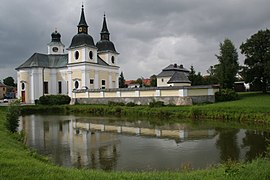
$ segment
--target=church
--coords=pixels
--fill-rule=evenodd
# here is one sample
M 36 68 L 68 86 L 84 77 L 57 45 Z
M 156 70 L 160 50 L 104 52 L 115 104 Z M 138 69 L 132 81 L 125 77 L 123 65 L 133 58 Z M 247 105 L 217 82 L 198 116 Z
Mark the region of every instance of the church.
M 100 40 L 95 44 L 93 39 L 88 30 L 88 26 L 85 17 L 84 8 L 82 5 L 80 20 L 77 26 L 78 33 L 72 38 L 70 46 L 66 49 L 68 53 L 65 53 L 65 46 L 61 41 L 61 37 L 60 33 L 56 31 L 51 34 L 51 41 L 48 45 L 48 54 L 35 53 L 21 65 L 16 68 L 17 72 L 17 84 L 18 98 L 20 98 L 23 103 L 33 103 L 43 95 L 54 94 L 65 94 L 72 97 L 72 91 L 78 89 L 105 89 L 118 88 L 118 81 L 119 73 L 118 58 L 119 54 L 116 50 L 114 44 L 110 40 L 110 34 L 107 26 L 105 14 L 104 16 L 102 28 L 100 35 Z

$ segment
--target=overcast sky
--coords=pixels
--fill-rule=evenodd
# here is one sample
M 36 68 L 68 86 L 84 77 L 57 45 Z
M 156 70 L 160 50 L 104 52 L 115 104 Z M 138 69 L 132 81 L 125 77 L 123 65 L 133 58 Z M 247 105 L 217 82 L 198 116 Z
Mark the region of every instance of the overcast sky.
M 136 79 L 140 77 L 146 78 L 154 74 L 160 73 L 162 69 L 172 63 L 183 64 L 188 70 L 192 64 L 196 71 L 206 75 L 206 71 L 210 66 L 219 63 L 214 55 L 219 53 L 219 43 L 224 41 L 225 37 L 231 39 L 237 48 L 248 38 L 259 30 L 269 28 L 270 24 L 270 0 L 94 0 L 84 1 L 86 20 L 89 26 L 89 33 L 94 39 L 95 43 L 100 39 L 99 33 L 101 29 L 104 11 L 106 12 L 108 28 L 111 34 L 111 41 L 113 41 L 118 52 L 120 53 L 119 60 L 120 71 L 123 71 L 125 79 Z M 51 34 L 56 28 L 62 34 L 62 41 L 68 48 L 72 38 L 77 32 L 77 27 L 80 17 L 82 1 L 74 0 L 44 0 L 40 1 L 34 0 L 1 0 L 0 7 L 0 81 L 8 76 L 16 77 L 16 73 L 15 68 L 22 64 L 26 60 L 35 52 L 43 53 L 47 53 L 47 45 L 51 40 Z M 243 60 L 238 49 L 241 65 Z

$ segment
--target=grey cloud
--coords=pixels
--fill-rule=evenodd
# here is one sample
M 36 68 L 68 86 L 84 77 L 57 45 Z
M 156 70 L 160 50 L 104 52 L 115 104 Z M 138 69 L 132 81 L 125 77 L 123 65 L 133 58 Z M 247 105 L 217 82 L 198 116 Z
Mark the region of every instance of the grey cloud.
M 244 41 L 259 30 L 268 28 L 270 24 L 270 1 L 266 0 L 223 0 L 219 1 L 213 0 L 149 0 L 145 1 L 141 0 L 100 0 L 100 1 L 85 2 L 85 10 L 87 22 L 89 26 L 89 30 L 96 43 L 99 39 L 104 10 L 106 12 L 108 27 L 111 33 L 111 39 L 115 44 L 116 48 L 120 53 L 120 65 L 121 69 L 124 73 L 126 79 L 133 79 L 141 76 L 148 77 L 153 74 L 157 74 L 170 63 L 182 63 L 187 69 L 191 65 L 204 74 L 209 66 L 217 63 L 217 59 L 214 55 L 218 53 L 219 43 L 228 38 L 232 40 L 237 48 Z M 60 0 L 56 1 L 52 0 L 37 1 L 31 0 L 26 1 L 16 0 L 12 1 L 2 0 L 0 7 L 0 79 L 5 78 L 8 74 L 8 69 L 13 69 L 22 63 L 35 52 L 39 52 L 46 53 L 46 46 L 50 39 L 50 34 L 56 27 L 61 34 L 63 43 L 68 47 L 72 38 L 76 33 L 76 27 L 79 20 L 81 3 L 70 0 Z M 10 74 L 16 74 L 14 69 Z

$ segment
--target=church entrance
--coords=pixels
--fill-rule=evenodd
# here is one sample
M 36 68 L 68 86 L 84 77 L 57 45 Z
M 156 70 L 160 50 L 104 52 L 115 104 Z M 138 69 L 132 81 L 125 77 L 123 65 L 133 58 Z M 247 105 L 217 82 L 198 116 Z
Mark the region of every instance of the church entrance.
M 25 91 L 21 91 L 21 98 L 23 103 L 25 103 Z

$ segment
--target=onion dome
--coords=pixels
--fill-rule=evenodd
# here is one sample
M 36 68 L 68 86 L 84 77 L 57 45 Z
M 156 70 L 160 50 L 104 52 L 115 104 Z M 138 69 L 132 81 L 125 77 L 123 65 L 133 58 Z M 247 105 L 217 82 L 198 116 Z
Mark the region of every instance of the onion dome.
M 58 33 L 56 29 L 51 35 L 52 39 L 52 42 L 61 42 L 61 35 L 59 32 Z

